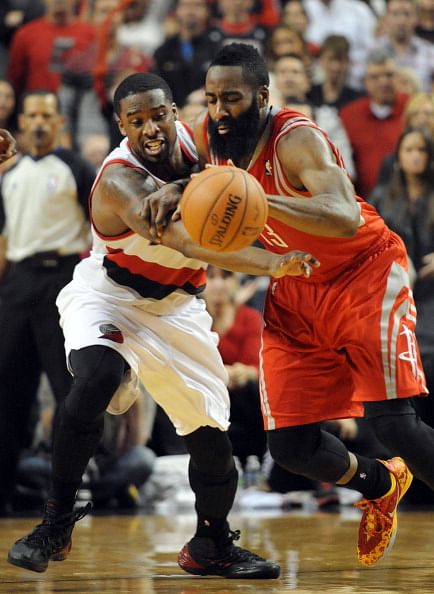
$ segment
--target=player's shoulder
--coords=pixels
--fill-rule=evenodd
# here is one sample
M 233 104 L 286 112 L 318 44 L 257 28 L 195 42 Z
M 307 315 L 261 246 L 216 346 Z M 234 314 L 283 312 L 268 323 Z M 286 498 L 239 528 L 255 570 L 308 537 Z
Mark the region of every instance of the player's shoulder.
M 294 113 L 284 118 L 281 117 L 279 122 L 275 122 L 274 128 L 273 141 L 278 146 L 289 146 L 293 147 L 299 145 L 303 148 L 305 148 L 304 144 L 317 142 L 319 137 L 322 136 L 322 132 L 315 123 L 304 116 Z

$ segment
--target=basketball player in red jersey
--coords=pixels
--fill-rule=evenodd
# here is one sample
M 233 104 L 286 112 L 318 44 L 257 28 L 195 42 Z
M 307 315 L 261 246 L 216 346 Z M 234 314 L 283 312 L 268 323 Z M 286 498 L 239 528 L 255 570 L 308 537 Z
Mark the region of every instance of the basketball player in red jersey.
M 280 466 L 318 481 L 331 482 L 361 491 L 365 498 L 356 505 L 363 510 L 359 532 L 358 557 L 363 565 L 375 564 L 393 543 L 397 524 L 396 507 L 412 481 L 412 472 L 434 489 L 434 430 L 417 418 L 410 399 L 427 393 L 415 336 L 416 312 L 409 283 L 407 255 L 402 240 L 388 228 L 373 207 L 355 194 L 338 150 L 315 124 L 300 113 L 270 107 L 268 101 L 268 73 L 265 63 L 253 48 L 244 44 L 230 44 L 221 49 L 209 67 L 206 79 L 207 112 L 195 125 L 195 142 L 203 162 L 218 164 L 230 162 L 254 175 L 266 190 L 270 209 L 269 219 L 260 239 L 265 249 L 280 254 L 295 245 L 321 258 L 321 268 L 310 278 L 286 278 L 271 280 L 265 305 L 262 359 L 261 402 L 271 455 Z M 349 452 L 340 440 L 322 429 L 320 424 L 323 420 L 361 416 L 364 408 L 379 438 L 396 457 L 389 460 L 373 460 Z
M 185 442 L 190 455 L 189 478 L 194 493 L 197 516 L 197 532 L 179 553 L 178 562 L 182 569 L 193 574 L 240 578 L 270 579 L 279 577 L 279 566 L 235 545 L 240 534 L 229 529 L 227 516 L 233 504 L 238 479 L 227 431 L 229 424 L 229 398 L 226 385 L 227 375 L 211 330 L 211 320 L 202 299 L 197 299 L 206 282 L 206 260 L 226 268 L 256 274 L 308 274 L 317 260 L 301 252 L 279 255 L 251 247 L 233 254 L 219 254 L 205 250 L 190 240 L 181 221 L 168 224 L 161 242 L 157 246 L 145 220 L 150 217 L 158 227 L 161 215 L 172 200 L 176 206 L 180 191 L 199 159 L 189 131 L 176 117 L 171 91 L 163 79 L 152 74 L 139 73 L 125 78 L 115 90 L 114 103 L 120 129 L 126 137 L 106 158 L 92 188 L 90 202 L 93 242 L 91 254 L 76 266 L 73 279 L 60 293 L 57 299 L 69 368 L 74 377 L 72 388 L 61 405 L 55 419 L 52 465 L 52 483 L 42 522 L 28 535 L 18 540 L 9 551 L 9 563 L 37 572 L 46 571 L 50 560 L 65 560 L 71 548 L 71 535 L 75 522 L 85 514 L 87 508 L 74 510 L 75 497 L 88 462 L 95 451 L 102 434 L 104 410 L 120 415 L 131 406 L 138 393 L 129 388 L 129 378 L 138 379 L 166 412 Z

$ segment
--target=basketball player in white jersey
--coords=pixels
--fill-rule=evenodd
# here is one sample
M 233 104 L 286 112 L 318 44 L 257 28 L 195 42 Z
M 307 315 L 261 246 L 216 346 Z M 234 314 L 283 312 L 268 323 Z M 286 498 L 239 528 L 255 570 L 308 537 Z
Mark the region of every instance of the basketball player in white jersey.
M 189 479 L 196 498 L 197 526 L 195 534 L 178 555 L 178 563 L 187 572 L 202 575 L 217 575 L 229 578 L 278 578 L 279 566 L 233 544 L 239 533 L 230 530 L 227 517 L 233 503 L 237 484 L 237 474 L 228 437 L 229 401 L 226 385 L 227 376 L 216 346 L 216 336 L 211 331 L 211 319 L 198 295 L 205 288 L 206 261 L 228 269 L 259 275 L 308 275 L 317 262 L 311 255 L 299 251 L 279 256 L 251 246 L 232 255 L 209 252 L 191 242 L 181 221 L 170 221 L 158 243 L 149 230 L 149 220 L 161 228 L 168 205 L 173 201 L 173 211 L 198 159 L 189 129 L 178 121 L 170 89 L 162 79 L 152 74 L 135 74 L 123 80 L 115 92 L 114 103 L 120 129 L 127 138 L 105 159 L 89 198 L 94 243 L 91 254 L 76 267 L 72 282 L 61 291 L 57 299 L 65 340 L 67 359 L 74 381 L 55 422 L 51 490 L 42 521 L 31 533 L 15 543 L 8 555 L 9 563 L 38 572 L 45 571 L 50 560 L 64 560 L 70 551 L 73 524 L 87 512 L 86 508 L 73 511 L 74 501 L 84 471 L 102 435 L 104 410 L 119 414 L 128 409 L 135 397 L 124 381 L 124 377 L 137 377 L 167 413 L 179 434 L 184 437 L 190 456 Z

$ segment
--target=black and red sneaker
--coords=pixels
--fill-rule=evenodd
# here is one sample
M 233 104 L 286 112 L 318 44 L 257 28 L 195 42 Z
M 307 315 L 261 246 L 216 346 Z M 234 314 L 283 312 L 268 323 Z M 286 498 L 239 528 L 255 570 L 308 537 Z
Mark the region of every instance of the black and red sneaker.
M 45 507 L 42 523 L 36 526 L 31 533 L 15 542 L 8 554 L 8 563 L 36 572 L 43 572 L 47 569 L 49 561 L 63 561 L 68 555 L 72 547 L 71 535 L 75 522 L 81 519 L 87 514 L 91 507 L 90 503 L 81 508 L 69 513 L 59 513 L 55 503 L 49 500 Z
M 209 575 L 219 576 L 229 579 L 274 579 L 279 577 L 280 571 L 280 566 L 247 550 L 234 545 L 232 541 L 240 539 L 240 531 L 230 531 L 227 541 L 219 547 L 213 539 L 202 537 L 193 537 L 183 548 L 178 556 L 178 564 L 185 571 L 192 574 L 204 576 Z

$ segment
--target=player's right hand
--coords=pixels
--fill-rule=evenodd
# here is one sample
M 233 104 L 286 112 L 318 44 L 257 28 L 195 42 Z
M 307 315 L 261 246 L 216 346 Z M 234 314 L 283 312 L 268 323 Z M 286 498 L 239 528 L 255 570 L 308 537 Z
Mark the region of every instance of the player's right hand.
M 182 194 L 182 190 L 178 185 L 167 183 L 159 189 L 147 195 L 142 201 L 142 205 L 139 214 L 141 218 L 147 222 L 153 243 L 160 243 L 162 234 L 172 215 L 176 210 Z

